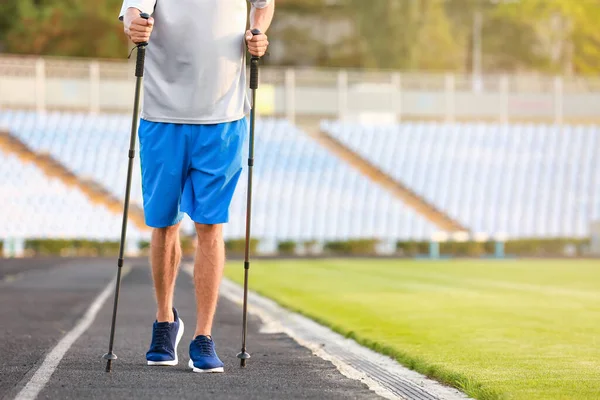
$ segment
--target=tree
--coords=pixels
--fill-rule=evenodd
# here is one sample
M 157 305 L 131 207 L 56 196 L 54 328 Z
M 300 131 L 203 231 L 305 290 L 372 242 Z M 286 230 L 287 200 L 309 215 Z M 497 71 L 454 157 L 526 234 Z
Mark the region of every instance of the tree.
M 16 12 L 19 22 L 11 25 L 5 34 L 6 50 L 13 53 L 89 57 L 123 57 L 127 50 L 127 40 L 122 31 L 122 27 L 117 20 L 117 14 L 121 4 L 121 0 L 109 0 L 102 2 L 93 2 L 82 0 L 49 0 L 43 1 L 19 0 Z
M 281 65 L 292 66 L 304 66 L 308 65 L 348 67 L 360 67 L 362 58 L 360 52 L 352 43 L 348 31 L 351 25 L 341 5 L 327 0 L 277 0 L 276 15 L 269 33 L 274 54 L 280 49 L 276 62 Z M 266 57 L 265 62 L 270 63 L 273 58 Z
M 277 0 L 276 18 L 270 31 L 272 57 L 264 58 L 270 64 L 442 71 L 471 71 L 473 63 L 474 15 L 482 15 L 482 64 L 484 72 L 538 71 L 542 72 L 592 74 L 600 71 L 600 31 L 596 27 L 600 14 L 600 0 L 281 0 Z M 16 53 L 89 57 L 124 58 L 130 46 L 116 17 L 123 0 L 0 0 L 0 50 Z
M 460 47 L 453 34 L 451 25 L 444 8 L 444 3 L 439 0 L 381 0 L 370 2 L 359 0 L 346 0 L 347 13 L 355 23 L 356 31 L 355 39 L 364 50 L 364 65 L 370 67 L 412 70 L 416 69 L 431 70 L 454 70 L 460 66 Z
M 543 52 L 549 60 L 549 69 L 554 72 L 569 74 L 575 73 L 586 74 L 597 73 L 600 68 L 600 32 L 597 28 L 597 22 L 600 18 L 600 0 L 528 0 L 503 4 L 499 8 L 499 15 L 528 26 L 535 32 L 537 40 L 532 49 Z
M 437 0 L 432 0 L 423 2 L 421 27 L 417 34 L 417 39 L 414 45 L 414 55 L 416 67 L 421 70 L 429 70 L 446 71 L 459 70 L 465 57 L 464 54 L 464 44 L 459 37 L 454 36 L 454 32 L 453 27 L 445 11 L 443 3 Z
M 2 4 L 0 4 L 0 51 L 2 50 L 6 37 L 7 33 L 11 30 L 12 26 L 19 20 L 18 15 L 18 0 L 3 0 Z

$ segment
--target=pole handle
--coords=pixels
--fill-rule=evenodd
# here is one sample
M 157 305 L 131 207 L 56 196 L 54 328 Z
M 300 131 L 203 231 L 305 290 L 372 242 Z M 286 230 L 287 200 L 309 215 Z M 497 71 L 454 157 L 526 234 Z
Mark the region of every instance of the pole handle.
M 137 54 L 135 74 L 136 77 L 143 77 L 144 71 L 145 58 L 147 42 L 142 42 L 137 45 Z M 140 13 L 140 17 L 147 20 L 150 18 L 150 15 L 146 13 Z
M 258 88 L 259 78 L 259 57 L 253 55 L 251 59 L 250 82 L 250 88 L 252 89 L 256 89 Z M 252 36 L 260 35 L 261 31 L 257 29 L 254 29 L 250 32 L 254 35 Z

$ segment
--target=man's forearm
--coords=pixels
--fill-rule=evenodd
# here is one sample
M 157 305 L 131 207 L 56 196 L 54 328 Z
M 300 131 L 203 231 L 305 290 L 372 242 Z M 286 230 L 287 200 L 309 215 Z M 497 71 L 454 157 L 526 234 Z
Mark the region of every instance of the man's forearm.
M 255 7 L 251 7 L 250 16 L 250 29 L 259 29 L 263 34 L 267 31 L 272 21 L 274 15 L 275 5 L 275 0 L 272 0 L 270 4 L 266 7 L 260 9 Z

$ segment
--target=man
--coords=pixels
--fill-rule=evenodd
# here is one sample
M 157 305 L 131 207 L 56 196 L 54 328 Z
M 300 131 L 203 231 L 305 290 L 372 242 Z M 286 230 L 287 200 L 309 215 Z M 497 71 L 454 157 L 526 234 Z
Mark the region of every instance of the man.
M 139 130 L 143 198 L 146 223 L 153 228 L 150 259 L 157 302 L 157 311 L 150 348 L 146 356 L 148 365 L 178 365 L 177 347 L 185 328 L 173 305 L 174 286 L 181 256 L 179 227 L 185 211 L 195 223 L 198 238 L 194 272 L 197 312 L 195 333 L 189 347 L 190 360 L 189 365 L 194 372 L 223 372 L 223 364 L 217 355 L 211 333 L 225 257 L 222 224 L 228 222 L 230 203 L 242 168 L 242 146 L 247 133 L 246 115 L 250 108 L 246 90 L 245 59 L 246 47 L 252 55 L 263 56 L 269 43 L 266 34 L 274 13 L 274 0 L 251 0 L 250 29 L 246 31 L 247 17 L 247 1 L 241 0 L 125 0 L 120 15 L 125 32 L 134 43 L 149 42 L 145 66 L 144 100 Z M 141 12 L 153 15 L 149 20 L 140 17 Z M 259 29 L 263 34 L 252 36 L 251 29 Z

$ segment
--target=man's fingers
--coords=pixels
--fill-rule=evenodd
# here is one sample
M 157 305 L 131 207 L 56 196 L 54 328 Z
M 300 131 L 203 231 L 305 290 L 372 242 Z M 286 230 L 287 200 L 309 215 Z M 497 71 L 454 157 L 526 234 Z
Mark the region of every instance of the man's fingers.
M 150 26 L 150 27 L 154 25 L 154 19 L 151 17 L 148 19 L 143 18 L 139 17 L 132 21 L 132 25 L 146 26 Z
M 131 30 L 129 31 L 142 32 L 151 32 L 152 30 L 152 26 L 144 26 L 133 24 L 132 23 L 129 29 Z
M 262 41 L 256 42 L 252 41 L 248 43 L 249 48 L 250 46 L 254 47 L 267 46 L 269 45 L 269 42 L 267 41 Z
M 256 48 L 257 47 L 266 47 L 270 44 L 269 43 L 266 39 L 265 41 L 261 41 L 255 42 L 254 41 L 248 42 L 248 47 Z
M 148 42 L 150 38 L 150 34 L 131 34 L 130 37 L 131 41 L 137 44 L 137 43 Z
M 129 8 L 125 16 L 124 29 L 125 33 L 131 41 L 137 44 L 149 41 L 151 33 L 153 29 L 154 21 L 152 17 L 146 19 L 139 16 L 141 11 L 139 9 Z
M 267 37 L 265 34 L 261 34 L 257 35 L 253 35 L 250 39 L 249 41 L 252 42 L 258 42 L 267 41 L 268 38 Z
M 268 46 L 268 44 L 267 43 L 263 44 L 253 44 L 253 43 L 248 45 L 249 50 L 266 50 Z
M 147 41 L 150 37 L 150 35 L 133 35 L 131 36 L 132 40 L 134 40 Z
M 249 49 L 249 51 L 252 55 L 256 55 L 260 53 L 261 55 L 266 53 L 267 49 L 268 48 L 251 48 L 253 49 Z
M 247 42 L 255 42 L 266 41 L 268 36 L 262 33 L 257 35 L 253 35 L 251 31 L 249 29 L 246 33 L 245 38 Z
M 256 35 L 252 35 L 251 31 L 247 31 L 245 37 L 247 42 L 248 50 L 251 55 L 261 57 L 265 54 L 269 44 L 267 35 L 263 34 Z
M 266 52 L 266 48 L 250 48 L 249 51 L 251 55 L 256 56 L 262 57 Z

